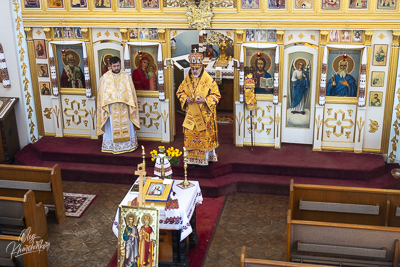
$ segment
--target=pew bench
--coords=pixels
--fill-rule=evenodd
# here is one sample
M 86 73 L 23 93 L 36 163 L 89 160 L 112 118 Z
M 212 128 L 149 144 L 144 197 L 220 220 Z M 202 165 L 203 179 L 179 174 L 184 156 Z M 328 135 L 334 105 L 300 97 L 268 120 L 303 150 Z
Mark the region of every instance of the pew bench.
M 313 264 L 313 265 L 309 264 L 297 263 L 270 260 L 262 259 L 250 258 L 246 257 L 246 248 L 244 245 L 242 248 L 240 260 L 241 262 L 241 267 L 328 267 L 324 265 L 317 265 Z
M 328 186 L 294 184 L 292 179 L 290 189 L 290 206 L 287 217 L 287 261 L 317 264 L 325 264 L 335 266 L 398 266 L 400 233 L 399 222 L 400 213 L 399 209 L 400 203 L 400 191 L 394 190 Z
M 44 205 L 54 209 L 57 221 L 59 224 L 63 222 L 66 217 L 63 194 L 63 191 L 60 168 L 58 164 L 54 165 L 52 168 L 44 167 L 39 167 L 25 166 L 0 164 L 0 196 L 19 197 L 23 197 L 27 190 L 33 190 L 37 201 L 43 203 Z
M 13 267 L 48 267 L 47 244 L 41 239 L 32 240 L 31 237 L 32 231 L 30 227 L 28 227 L 23 234 L 22 237 L 16 236 L 0 235 L 0 266 Z M 40 247 L 40 251 L 37 250 L 33 251 L 29 251 L 32 253 L 25 253 L 19 256 L 12 250 L 20 245 L 22 248 L 26 248 L 33 244 L 37 246 L 35 247 Z
M 19 236 L 23 230 L 28 227 L 32 227 L 32 232 L 45 241 L 48 239 L 48 233 L 46 217 L 44 205 L 41 203 L 36 204 L 35 196 L 32 189 L 25 193 L 24 198 L 8 197 L 0 196 L 0 226 L 2 234 L 15 235 Z

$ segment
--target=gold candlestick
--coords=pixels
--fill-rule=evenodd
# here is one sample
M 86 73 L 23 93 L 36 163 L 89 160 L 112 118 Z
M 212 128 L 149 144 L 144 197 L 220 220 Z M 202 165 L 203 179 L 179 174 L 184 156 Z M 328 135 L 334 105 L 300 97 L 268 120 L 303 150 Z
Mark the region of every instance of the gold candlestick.
M 179 184 L 185 189 L 188 189 L 186 188 L 190 187 L 194 185 L 188 181 L 187 178 L 187 152 L 185 147 L 183 147 L 184 155 L 184 181 Z
M 146 167 L 145 158 L 145 149 L 143 145 L 141 146 L 142 148 L 142 155 L 143 163 L 144 167 Z

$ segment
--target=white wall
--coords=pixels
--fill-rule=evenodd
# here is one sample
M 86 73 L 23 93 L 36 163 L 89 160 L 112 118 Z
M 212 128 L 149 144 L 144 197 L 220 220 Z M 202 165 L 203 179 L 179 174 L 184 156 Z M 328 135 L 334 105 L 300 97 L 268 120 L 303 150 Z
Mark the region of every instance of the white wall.
M 0 83 L 0 97 L 15 97 L 20 98 L 15 107 L 15 109 L 19 138 L 21 148 L 29 143 L 29 138 L 28 138 L 24 107 L 23 103 L 24 99 L 22 86 L 19 77 L 20 73 L 18 52 L 15 42 L 15 33 L 13 29 L 11 13 L 12 13 L 12 1 L 2 1 L 0 12 L 0 43 L 2 44 L 8 70 L 11 87 L 9 88 L 4 88 L 2 83 Z

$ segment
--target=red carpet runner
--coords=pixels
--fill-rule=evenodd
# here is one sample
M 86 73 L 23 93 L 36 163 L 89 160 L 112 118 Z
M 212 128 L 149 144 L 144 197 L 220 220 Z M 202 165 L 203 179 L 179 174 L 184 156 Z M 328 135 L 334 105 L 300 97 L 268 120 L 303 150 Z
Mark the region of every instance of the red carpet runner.
M 204 259 L 209 245 L 223 206 L 225 199 L 225 195 L 224 197 L 214 198 L 204 198 L 202 204 L 196 207 L 197 219 L 197 233 L 199 238 L 198 247 L 189 249 L 188 257 L 190 261 L 190 267 L 200 267 Z M 108 267 L 117 267 L 117 252 L 116 252 L 110 262 Z

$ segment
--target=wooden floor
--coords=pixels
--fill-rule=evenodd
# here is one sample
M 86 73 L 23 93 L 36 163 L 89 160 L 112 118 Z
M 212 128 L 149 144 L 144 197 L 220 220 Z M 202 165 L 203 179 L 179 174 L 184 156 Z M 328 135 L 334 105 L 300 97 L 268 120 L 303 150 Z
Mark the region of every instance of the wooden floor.
M 285 260 L 286 228 L 286 214 L 288 207 L 288 196 L 245 194 L 240 193 L 228 196 L 214 237 L 210 245 L 208 255 L 203 266 L 216 267 L 239 266 L 240 254 L 241 247 L 246 245 L 248 257 L 281 260 Z M 54 267 L 79 266 L 89 266 L 93 267 L 100 266 L 106 267 L 117 249 L 117 239 L 111 229 L 117 207 L 131 185 L 78 182 L 65 181 L 63 184 L 64 192 L 77 193 L 98 194 L 97 198 L 81 218 L 67 218 L 60 226 L 53 218 L 49 218 L 48 223 L 50 248 L 49 255 L 49 264 Z

